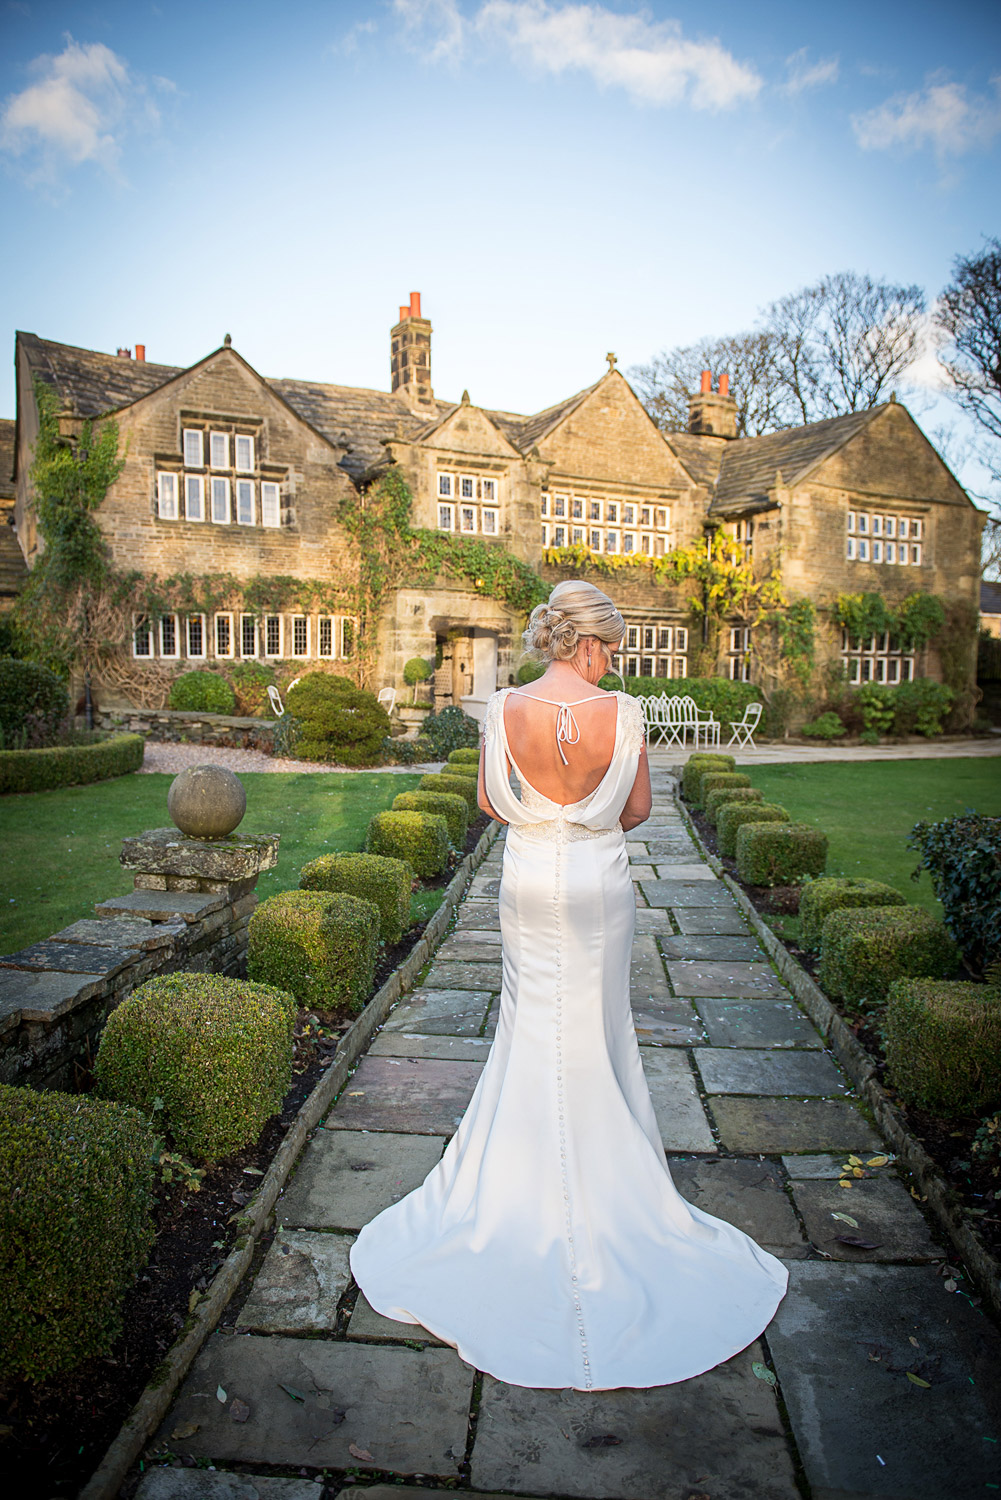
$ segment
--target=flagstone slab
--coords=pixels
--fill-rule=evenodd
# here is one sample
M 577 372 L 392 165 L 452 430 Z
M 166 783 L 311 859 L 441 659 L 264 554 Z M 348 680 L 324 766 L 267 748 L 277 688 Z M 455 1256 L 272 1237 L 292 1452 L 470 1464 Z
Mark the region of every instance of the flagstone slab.
M 436 962 L 485 963 L 498 963 L 501 951 L 499 934 L 475 934 L 479 941 L 469 941 L 471 934 L 465 932 L 451 938 L 441 945 L 435 955 Z M 493 942 L 484 941 L 487 936 L 493 937 Z
M 446 1490 L 404 1485 L 377 1485 L 364 1489 L 364 1500 L 400 1500 L 400 1497 L 418 1497 L 418 1500 L 455 1500 L 456 1491 L 452 1489 Z M 478 1491 L 474 1500 L 509 1500 L 509 1496 L 504 1496 L 496 1492 L 488 1494 Z M 348 1500 L 359 1493 L 354 1487 L 347 1487 L 339 1492 L 333 1500 Z M 524 1500 L 532 1500 L 532 1497 L 524 1497 Z M 316 1500 L 315 1492 L 312 1500 Z
M 663 956 L 672 960 L 698 960 L 728 963 L 739 961 L 751 962 L 763 960 L 764 955 L 760 946 L 754 938 L 745 933 L 741 935 L 664 936 L 659 939 L 658 945 Z
M 630 967 L 630 997 L 632 1006 L 670 1003 L 672 995 L 666 976 L 663 962 L 654 936 L 641 934 L 634 937 Z
M 435 962 L 424 980 L 424 986 L 430 990 L 481 990 L 496 991 L 500 989 L 502 980 L 502 967 L 495 954 L 492 962 Z
M 691 840 L 686 834 L 671 838 L 651 836 L 646 846 L 649 852 L 649 858 L 654 864 L 665 863 L 674 859 L 694 860 L 695 850 Z
M 630 862 L 629 867 L 630 878 L 635 882 L 641 881 L 646 882 L 653 881 L 656 877 L 656 873 L 652 864 L 642 864 Z
M 347 1338 L 370 1341 L 395 1342 L 414 1340 L 440 1347 L 446 1347 L 445 1343 L 421 1325 L 404 1323 L 384 1317 L 373 1309 L 364 1294 L 360 1292 L 347 1327 Z
M 708 1157 L 669 1157 L 668 1163 L 674 1182 L 682 1196 L 697 1207 L 739 1228 L 776 1256 L 803 1258 L 811 1253 L 811 1245 L 802 1231 L 784 1186 L 783 1174 L 770 1162 L 744 1158 Z
M 330 1332 L 336 1327 L 338 1302 L 352 1280 L 348 1255 L 355 1236 L 309 1230 L 290 1230 L 277 1233 L 255 1278 L 249 1294 L 236 1320 L 238 1328 L 270 1333 Z
M 671 999 L 661 1005 L 641 1004 L 633 1007 L 633 1021 L 639 1045 L 668 1046 L 686 1046 L 706 1040 L 705 1032 L 690 1001 Z
M 658 859 L 656 863 L 656 875 L 659 880 L 693 882 L 714 881 L 718 878 L 709 866 L 704 863 L 677 859 Z
M 89 999 L 106 984 L 107 977 L 105 973 L 0 969 L 0 1012 L 5 1028 L 15 1023 L 18 1016 L 27 1021 L 50 1022 L 75 1005 Z
M 490 1039 L 478 1036 L 468 1036 L 436 1035 L 384 1030 L 374 1038 L 368 1049 L 369 1055 L 381 1055 L 399 1058 L 410 1057 L 448 1059 L 458 1061 L 485 1061 L 490 1048 Z
M 136 1492 L 135 1500 L 318 1500 L 318 1489 L 312 1480 L 190 1468 L 159 1467 L 147 1468 Z M 396 1494 L 405 1493 L 397 1488 Z
M 676 995 L 694 998 L 757 998 L 769 1000 L 787 998 L 788 992 L 767 963 L 758 962 L 698 960 L 694 961 L 667 961 L 667 972 Z
M 824 1037 L 793 1001 L 741 1001 L 701 999 L 695 1003 L 704 1024 L 714 1047 L 824 1048 Z
M 227 895 L 199 892 L 133 890 L 129 893 L 95 904 L 94 910 L 96 918 L 139 917 L 154 921 L 168 921 L 181 918 L 187 923 L 194 923 L 221 909 L 227 902 Z
M 1001 1363 L 1001 1339 L 992 1324 L 963 1297 L 944 1291 L 943 1280 L 932 1267 L 845 1265 L 822 1261 L 798 1261 L 789 1265 L 789 1289 L 768 1329 L 768 1342 L 793 1431 L 814 1500 L 940 1500 L 986 1494 L 1001 1483 L 1001 1428 L 988 1409 Z M 927 1389 L 909 1380 L 907 1371 L 928 1382 Z
M 478 901 L 472 902 L 467 900 L 460 907 L 456 930 L 499 931 L 498 901 Z
M 729 907 L 721 904 L 712 908 L 704 905 L 674 908 L 674 915 L 678 930 L 683 935 L 748 935 L 748 926 L 732 902 Z
M 140 959 L 135 948 L 126 946 L 108 946 L 47 939 L 0 958 L 0 969 L 32 971 L 51 971 L 78 974 L 100 974 L 108 978 Z
M 711 1094 L 739 1094 L 843 1096 L 848 1086 L 843 1075 L 829 1054 L 822 1051 L 808 1051 L 720 1048 L 697 1048 L 694 1055 L 706 1091 Z
M 837 1180 L 798 1180 L 793 1182 L 792 1192 L 813 1245 L 835 1259 L 850 1261 L 940 1261 L 946 1253 L 903 1183 L 894 1175 L 884 1173 L 880 1177 L 853 1180 L 851 1189 L 841 1188 Z M 855 1247 L 842 1243 L 837 1237 L 854 1235 L 871 1244 L 873 1248 Z M 834 1218 L 835 1213 L 846 1214 L 857 1221 L 857 1227 Z
M 422 989 L 407 996 L 392 1009 L 383 1027 L 384 1031 L 404 1031 L 438 1035 L 475 1036 L 479 1033 L 491 997 L 489 989 Z
M 717 1148 L 697 1090 L 696 1082 L 686 1055 L 677 1050 L 645 1047 L 640 1050 L 643 1066 L 663 1144 L 669 1151 L 715 1152 Z
M 471 898 L 476 899 L 496 898 L 499 894 L 500 876 L 477 874 L 472 880 L 468 889 Z
M 752 1374 L 751 1364 L 764 1358 L 759 1340 L 738 1355 L 697 1378 L 641 1390 L 528 1390 L 485 1377 L 471 1464 L 472 1489 L 495 1488 L 519 1494 L 547 1494 L 597 1500 L 689 1500 L 708 1495 L 721 1500 L 756 1497 L 769 1500 L 800 1500 L 773 1388 Z
M 675 908 L 701 908 L 710 907 L 724 911 L 736 911 L 735 902 L 720 881 L 692 881 L 665 879 L 646 880 L 641 883 L 642 892 L 650 906 Z
M 654 934 L 670 934 L 674 932 L 670 913 L 665 909 L 649 908 L 642 904 L 642 899 L 638 887 L 634 886 L 637 898 L 637 906 L 635 918 L 635 933 L 639 935 Z
M 838 1154 L 818 1153 L 805 1153 L 794 1155 L 782 1155 L 782 1162 L 790 1178 L 807 1180 L 820 1179 L 838 1179 L 842 1174 L 842 1169 L 847 1163 L 847 1153 L 843 1152 Z M 865 1167 L 868 1172 L 884 1172 L 893 1170 L 892 1157 L 881 1167 Z
M 473 1372 L 452 1349 L 425 1348 L 420 1350 L 346 1341 L 216 1333 L 205 1344 L 156 1438 L 157 1446 L 213 1462 L 322 1467 L 455 1477 L 464 1455 Z M 251 1407 L 246 1422 L 234 1422 L 228 1408 L 235 1397 Z M 196 1429 L 181 1440 L 171 1440 L 172 1431 Z M 371 1460 L 359 1459 L 349 1445 L 372 1454 Z M 226 1405 L 216 1398 L 218 1387 L 227 1393 Z
M 445 1142 L 444 1135 L 418 1135 L 339 1130 L 319 1130 L 304 1150 L 294 1178 L 278 1200 L 275 1211 L 278 1223 L 287 1228 L 332 1228 L 356 1232 L 383 1210 L 420 1185 L 439 1161 Z
M 180 922 L 172 924 L 164 923 L 155 924 L 147 919 L 138 918 L 134 919 L 121 918 L 116 920 L 81 919 L 51 937 L 52 942 L 80 943 L 119 948 L 154 949 L 169 945 L 176 936 L 183 932 L 186 924 Z
M 880 1149 L 880 1139 L 854 1104 L 846 1099 L 801 1099 L 759 1096 L 752 1097 L 722 1095 L 713 1097 L 711 1107 L 723 1146 L 730 1151 L 743 1154 L 756 1153 L 776 1154 L 797 1151 L 875 1151 Z
M 451 1136 L 465 1111 L 482 1070 L 480 1063 L 413 1058 L 395 1059 L 390 1057 L 365 1055 L 351 1078 L 333 1111 L 324 1122 L 327 1129 L 388 1131 Z
M 480 930 L 456 927 L 449 934 L 446 941 L 450 944 L 459 945 L 463 947 L 481 944 L 499 947 L 501 940 L 499 932 L 488 929 Z

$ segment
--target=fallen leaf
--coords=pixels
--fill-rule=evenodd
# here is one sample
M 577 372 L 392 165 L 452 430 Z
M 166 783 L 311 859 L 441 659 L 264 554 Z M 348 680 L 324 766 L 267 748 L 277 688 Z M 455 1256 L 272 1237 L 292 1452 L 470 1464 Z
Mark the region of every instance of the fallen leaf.
M 177 1426 L 170 1434 L 172 1440 L 181 1440 L 192 1437 L 199 1429 L 199 1424 L 195 1422 L 189 1422 Z
M 856 1178 L 863 1178 L 866 1174 L 862 1167 L 853 1167 L 853 1176 Z
M 761 1362 L 756 1361 L 752 1363 L 752 1373 L 758 1378 L 764 1380 L 769 1384 L 774 1386 L 776 1383 L 776 1375 L 766 1365 Z
M 917 1385 L 924 1388 L 930 1388 L 930 1382 L 923 1379 L 911 1371 L 906 1372 L 908 1380 Z
M 943 1286 L 946 1291 L 951 1293 L 957 1291 L 957 1283 L 954 1279 L 950 1277 L 943 1282 Z
M 227 1392 L 221 1385 L 217 1385 L 216 1398 L 221 1404 L 225 1404 L 227 1400 Z
M 849 1188 L 853 1186 L 853 1180 L 850 1178 L 841 1178 L 839 1181 L 839 1186 L 843 1188 Z
M 253 1167 L 248 1167 L 243 1169 L 244 1175 L 264 1176 L 263 1170 Z
M 353 1457 L 368 1462 L 374 1462 L 375 1460 L 369 1451 L 356 1445 L 352 1441 L 349 1445 L 349 1451 Z
M 919 1341 L 913 1336 L 909 1336 L 909 1342 L 915 1347 L 919 1347 Z
M 583 1449 L 596 1449 L 621 1445 L 623 1440 L 614 1434 L 603 1434 L 592 1436 L 582 1441 L 580 1445 Z
M 855 1235 L 835 1235 L 836 1241 L 855 1248 L 864 1249 L 873 1249 L 879 1247 L 880 1242 L 871 1242 Z
M 847 1224 L 856 1230 L 859 1226 L 857 1221 L 849 1215 L 839 1212 L 832 1212 L 832 1217 Z
M 890 1157 L 884 1154 L 880 1154 L 869 1159 L 865 1164 L 870 1167 L 886 1165 Z
M 249 1417 L 250 1413 L 250 1409 L 249 1405 L 238 1398 L 234 1398 L 230 1406 L 230 1416 L 234 1422 L 245 1423 Z
M 284 1390 L 294 1401 L 305 1402 L 307 1395 L 297 1388 L 293 1387 L 282 1382 L 278 1382 L 280 1388 Z
M 854 1155 L 850 1155 L 848 1159 L 848 1165 L 855 1167 L 861 1165 L 861 1159 Z

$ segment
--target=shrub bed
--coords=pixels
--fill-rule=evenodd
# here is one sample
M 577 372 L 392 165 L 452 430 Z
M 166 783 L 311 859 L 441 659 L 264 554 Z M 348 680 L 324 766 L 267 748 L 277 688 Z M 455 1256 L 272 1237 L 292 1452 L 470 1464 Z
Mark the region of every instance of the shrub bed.
M 466 746 L 451 751 L 447 757 L 448 763 L 453 765 L 472 764 L 478 766 L 480 755 L 480 747 L 470 747 Z
M 433 749 L 429 759 L 445 759 L 453 749 L 466 747 L 472 748 L 477 746 L 479 738 L 479 725 L 457 705 L 446 705 L 438 713 L 428 715 L 424 720 L 421 731 L 422 737 L 427 739 Z
M 883 1033 L 889 1078 L 904 1101 L 951 1119 L 1001 1104 L 1001 994 L 996 987 L 965 982 L 907 978 L 896 980 L 888 989 Z
M 251 916 L 248 933 L 248 976 L 253 980 L 288 988 L 304 1008 L 326 1011 L 344 1006 L 356 1012 L 362 1009 L 371 991 L 378 951 L 380 923 L 380 909 L 372 902 L 350 894 L 288 889 L 262 902 Z
M 229 679 L 234 693 L 236 714 L 247 716 L 263 715 L 269 718 L 273 716 L 266 688 L 275 683 L 275 674 L 271 668 L 261 663 L 248 661 L 236 663 L 229 671 Z
M 138 734 L 121 734 L 94 744 L 58 746 L 28 750 L 0 751 L 0 794 L 35 792 L 70 785 L 79 785 L 129 774 L 142 767 L 144 751 L 144 737 Z
M 469 806 L 466 798 L 455 794 L 424 791 L 419 790 L 398 794 L 393 800 L 392 811 L 423 812 L 442 815 L 446 820 L 450 842 L 458 850 L 464 850 L 470 819 Z
M 66 685 L 49 669 L 35 662 L 5 657 L 0 659 L 0 747 L 12 747 L 17 745 L 30 717 L 41 731 L 54 733 L 70 712 Z
M 280 1109 L 291 1080 L 292 1026 L 297 1005 L 286 989 L 209 974 L 179 973 L 154 977 L 132 992 L 108 1018 L 97 1053 L 95 1075 L 100 1093 L 152 1115 L 159 1111 L 180 1151 L 211 1163 L 256 1140 L 268 1119 Z
M 914 826 L 907 844 L 921 853 L 920 868 L 930 871 L 934 891 L 944 908 L 945 924 L 973 968 L 981 969 L 1001 958 L 1001 818 L 976 815 L 973 811 L 931 824 L 921 822 Z
M 802 947 L 811 950 L 819 950 L 823 925 L 829 913 L 835 910 L 851 908 L 902 906 L 906 904 L 904 897 L 892 887 L 882 882 L 869 879 L 827 877 L 812 881 L 804 890 L 800 901 L 801 935 Z
M 171 684 L 169 696 L 170 709 L 217 713 L 229 716 L 235 711 L 235 694 L 229 683 L 218 673 L 196 670 L 179 675 Z
M 682 774 L 682 790 L 685 800 L 693 806 L 699 806 L 701 777 L 710 772 L 734 772 L 736 763 L 734 757 L 722 754 L 699 753 L 691 756 L 685 764 Z
M 953 970 L 960 955 L 942 923 L 924 910 L 909 905 L 838 909 L 828 914 L 822 927 L 819 983 L 828 994 L 856 1010 L 883 1004 L 893 981 L 906 977 L 943 978 Z
M 700 711 L 711 711 L 719 723 L 728 723 L 741 719 L 748 704 L 762 699 L 761 689 L 755 685 L 719 677 L 666 679 L 649 677 L 625 677 L 625 691 L 632 696 L 690 696 Z M 614 674 L 607 674 L 598 685 L 612 691 L 621 687 L 620 679 Z
M 735 853 L 737 832 L 744 824 L 753 823 L 775 822 L 788 823 L 790 819 L 787 810 L 779 806 L 762 802 L 730 801 L 720 807 L 717 816 L 716 826 L 719 854 L 732 858 Z
M 763 801 L 763 794 L 759 788 L 749 787 L 734 787 L 712 788 L 706 795 L 704 801 L 705 816 L 711 825 L 718 828 L 718 817 L 722 807 L 734 803 L 750 803 Z
M 448 824 L 445 817 L 431 812 L 394 810 L 376 814 L 370 821 L 366 843 L 369 852 L 407 861 L 421 879 L 433 879 L 446 867 L 450 846 Z
M 305 674 L 286 694 L 286 710 L 296 723 L 295 754 L 301 758 L 318 762 L 331 761 L 347 766 L 376 765 L 382 759 L 384 739 L 390 734 L 390 718 L 372 693 L 359 688 L 347 678 L 321 672 Z
M 336 853 L 322 856 L 305 864 L 300 873 L 300 888 L 304 890 L 343 892 L 371 901 L 378 908 L 380 915 L 380 936 L 383 942 L 393 945 L 399 942 L 410 923 L 410 906 L 415 872 L 406 861 L 373 854 L 355 853 Z
M 770 822 L 749 822 L 738 829 L 735 842 L 738 878 L 750 885 L 789 885 L 820 875 L 826 864 L 828 841 L 825 833 L 806 824 Z
M 476 779 L 470 776 L 440 773 L 428 773 L 423 775 L 419 784 L 420 790 L 458 795 L 462 796 L 467 802 L 471 819 L 477 817 L 478 807 L 478 791 Z
M 121 1302 L 153 1245 L 153 1130 L 136 1110 L 89 1097 L 0 1085 L 0 1270 L 4 1291 L 0 1313 L 0 1377 L 21 1375 L 38 1382 L 74 1367 L 85 1359 L 109 1353 L 121 1326 Z

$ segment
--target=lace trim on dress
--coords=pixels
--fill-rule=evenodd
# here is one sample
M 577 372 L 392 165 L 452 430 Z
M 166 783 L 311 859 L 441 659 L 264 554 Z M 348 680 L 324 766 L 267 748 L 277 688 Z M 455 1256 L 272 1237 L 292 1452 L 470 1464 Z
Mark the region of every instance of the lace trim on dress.
M 524 806 L 533 811 L 539 811 L 551 807 L 559 807 L 559 816 L 541 822 L 518 825 L 518 831 L 521 835 L 542 841 L 562 844 L 601 837 L 615 830 L 607 828 L 593 829 L 573 820 L 575 816 L 584 811 L 594 798 L 594 791 L 578 802 L 560 807 L 528 784 L 522 781 L 520 799 Z
M 643 749 L 645 742 L 645 729 L 641 705 L 637 699 L 626 693 L 618 692 L 622 739 L 625 748 L 631 753 L 638 753 Z

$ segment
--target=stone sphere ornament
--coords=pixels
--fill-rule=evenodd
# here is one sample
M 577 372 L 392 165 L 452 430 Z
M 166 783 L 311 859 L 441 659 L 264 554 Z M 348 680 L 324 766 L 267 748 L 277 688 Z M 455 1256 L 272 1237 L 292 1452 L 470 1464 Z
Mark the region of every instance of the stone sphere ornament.
M 246 812 L 246 792 L 238 777 L 231 771 L 219 766 L 207 764 L 188 768 L 175 777 L 168 791 L 167 804 L 171 820 L 182 833 L 194 838 L 209 840 L 224 838 L 236 829 Z

